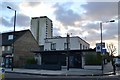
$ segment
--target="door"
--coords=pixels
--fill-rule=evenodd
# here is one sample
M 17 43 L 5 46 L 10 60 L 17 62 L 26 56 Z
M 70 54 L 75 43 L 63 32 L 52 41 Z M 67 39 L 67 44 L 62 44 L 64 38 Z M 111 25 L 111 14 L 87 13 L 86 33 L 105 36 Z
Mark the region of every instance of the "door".
M 7 68 L 11 68 L 12 66 L 12 62 L 13 60 L 12 59 L 14 58 L 10 57 L 6 57 L 5 60 L 5 67 Z

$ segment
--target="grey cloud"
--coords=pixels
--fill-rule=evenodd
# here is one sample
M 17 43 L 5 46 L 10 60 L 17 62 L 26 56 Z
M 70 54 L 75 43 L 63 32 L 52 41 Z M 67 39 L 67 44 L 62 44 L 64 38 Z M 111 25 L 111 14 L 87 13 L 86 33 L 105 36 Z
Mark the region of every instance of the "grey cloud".
M 12 26 L 12 23 L 11 22 L 6 20 L 5 18 L 1 17 L 0 18 L 0 24 L 5 26 L 8 27 Z
M 86 37 L 88 41 L 95 41 L 100 40 L 100 34 L 96 32 L 92 31 L 89 31 L 89 35 L 87 36 Z
M 40 5 L 41 2 L 27 2 L 29 6 L 34 7 L 35 6 Z
M 74 23 L 75 21 L 80 21 L 81 20 L 81 16 L 79 14 L 75 13 L 72 9 L 70 9 L 70 7 L 72 3 L 65 3 L 65 4 L 60 5 L 58 3 L 56 4 L 53 7 L 56 8 L 55 12 L 54 13 L 56 17 L 56 20 L 60 21 L 64 26 L 74 26 Z M 67 4 L 67 5 L 64 5 Z M 69 6 L 66 6 L 69 5 Z
M 104 21 L 105 20 L 109 20 L 115 16 L 119 15 L 118 14 L 118 3 L 116 2 L 90 2 L 87 4 L 85 4 L 80 7 L 83 7 L 87 12 L 84 14 L 88 17 L 86 17 L 87 19 L 96 20 L 100 20 Z
M 100 24 L 90 23 L 86 24 L 88 25 L 82 26 L 81 25 L 82 30 L 88 32 L 88 36 L 86 36 L 87 40 L 91 41 L 95 40 L 94 41 L 99 39 L 100 34 L 94 31 L 99 31 L 100 26 L 98 25 Z
M 59 34 L 60 29 L 58 28 L 53 28 L 53 35 L 56 36 L 60 36 L 60 32 Z
M 91 23 L 86 24 L 88 25 L 82 26 L 83 31 L 84 30 L 89 30 L 94 29 L 95 30 L 99 30 L 99 24 Z
M 4 10 L 8 7 L 6 6 L 9 6 L 13 9 L 19 11 L 20 10 L 19 5 L 18 7 L 19 2 L 2 2 L 2 8 L 0 9 Z
M 78 30 L 71 29 L 67 32 L 74 36 L 75 35 L 82 35 L 80 34 L 84 31 Z
M 103 33 L 102 37 L 103 35 L 103 40 L 108 40 L 115 39 L 115 36 L 118 35 L 118 24 L 116 22 L 115 24 L 111 24 L 104 26 L 106 25 L 103 25 L 103 29 L 101 29 L 106 31 L 104 32 Z M 87 36 L 86 37 L 88 41 L 93 41 L 100 40 L 100 38 L 101 34 L 94 31 L 94 30 L 98 30 L 97 29 L 93 29 L 92 31 L 92 28 L 88 30 L 85 30 L 89 32 L 89 35 Z
M 16 19 L 16 26 L 21 27 L 28 27 L 30 24 L 30 17 L 27 16 L 22 14 L 17 14 Z M 10 21 L 9 21 L 3 17 L 0 17 L 0 24 L 5 26 L 6 27 L 12 27 L 13 25 L 14 20 L 14 16 L 13 16 Z
M 116 34 L 117 36 L 118 34 L 118 24 L 116 23 L 114 24 L 110 24 L 106 27 L 104 27 L 102 28 L 107 31 L 104 33 L 103 32 L 103 36 L 105 40 L 110 39 L 114 39 Z
M 28 27 L 30 24 L 30 17 L 23 14 L 17 14 L 16 19 L 16 25 L 20 27 Z M 12 23 L 14 19 L 14 15 L 11 20 Z
M 84 31 L 83 31 L 71 29 L 70 31 L 69 29 L 68 33 L 72 33 L 70 34 L 74 36 L 79 36 L 80 34 L 80 37 L 84 37 L 82 36 L 84 32 L 88 32 L 90 34 L 88 36 L 84 36 L 86 40 L 90 42 L 93 41 L 100 40 L 100 34 L 95 32 L 91 30 L 89 31 L 90 30 L 86 31 L 88 30 Z

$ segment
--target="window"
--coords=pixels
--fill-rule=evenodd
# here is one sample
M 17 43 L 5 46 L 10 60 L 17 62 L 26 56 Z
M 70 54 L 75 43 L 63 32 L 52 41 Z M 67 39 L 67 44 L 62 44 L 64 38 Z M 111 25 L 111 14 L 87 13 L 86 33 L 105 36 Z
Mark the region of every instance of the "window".
M 67 43 L 64 43 L 64 48 L 66 51 L 67 47 Z
M 52 43 L 51 46 L 51 50 L 56 50 L 56 43 Z
M 5 46 L 2 46 L 2 51 L 5 51 Z
M 8 40 L 12 40 L 13 39 L 13 35 L 9 35 L 8 38 Z
M 10 51 L 11 50 L 11 46 L 7 46 L 7 51 Z
M 84 46 L 83 44 L 83 48 L 84 50 Z
M 67 50 L 67 43 L 64 43 L 64 50 Z M 70 44 L 68 44 L 68 48 L 70 51 Z
M 80 51 L 82 48 L 82 44 L 80 44 Z

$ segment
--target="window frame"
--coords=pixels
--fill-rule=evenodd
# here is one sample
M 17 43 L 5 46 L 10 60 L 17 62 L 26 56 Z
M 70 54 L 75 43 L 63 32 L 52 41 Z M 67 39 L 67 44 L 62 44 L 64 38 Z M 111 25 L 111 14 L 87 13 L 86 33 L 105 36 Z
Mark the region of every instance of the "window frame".
M 13 37 L 13 35 L 8 35 L 8 40 L 13 40 L 14 35 Z
M 56 43 L 51 43 L 51 50 L 56 50 Z

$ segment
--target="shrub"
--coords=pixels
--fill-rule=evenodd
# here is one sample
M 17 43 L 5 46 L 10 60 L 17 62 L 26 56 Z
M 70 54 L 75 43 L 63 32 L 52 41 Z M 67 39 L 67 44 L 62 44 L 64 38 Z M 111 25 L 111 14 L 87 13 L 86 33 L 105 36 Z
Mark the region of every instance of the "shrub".
M 85 65 L 101 65 L 101 61 L 102 59 L 100 54 L 98 53 L 92 54 L 94 53 L 90 54 L 86 54 L 85 57 Z
M 28 58 L 27 60 L 27 64 L 37 64 L 37 61 L 33 58 Z

